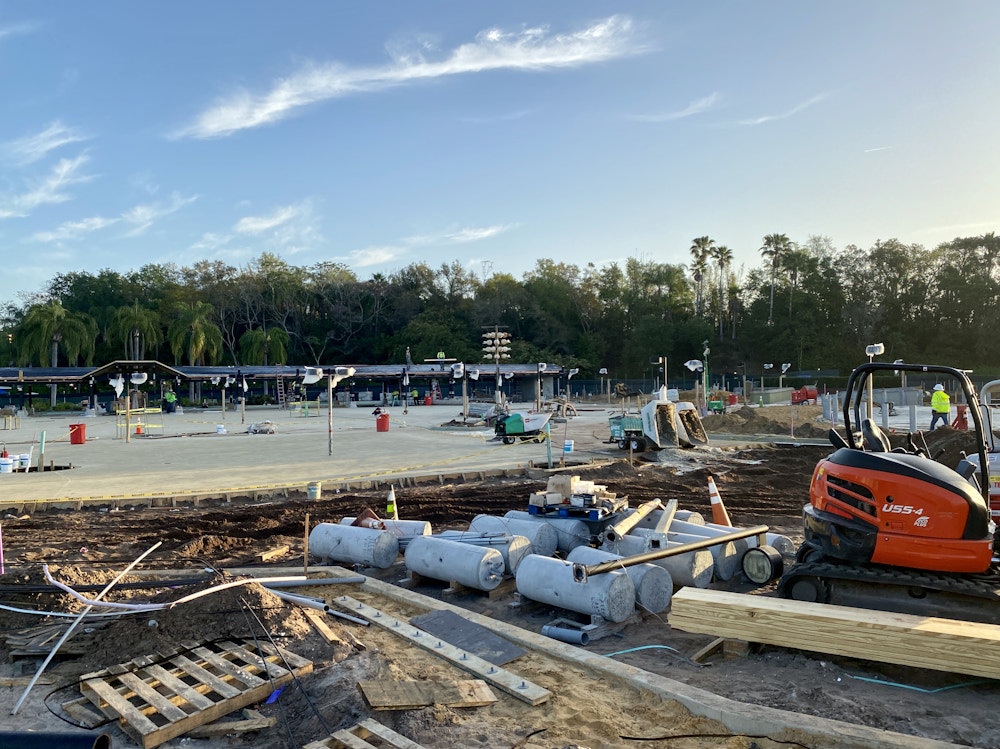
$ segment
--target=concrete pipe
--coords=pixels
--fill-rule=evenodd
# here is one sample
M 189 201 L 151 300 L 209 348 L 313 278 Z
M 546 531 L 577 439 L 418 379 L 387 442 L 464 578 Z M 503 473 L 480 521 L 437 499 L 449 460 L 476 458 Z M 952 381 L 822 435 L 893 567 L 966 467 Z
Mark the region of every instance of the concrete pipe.
M 729 542 L 712 546 L 708 550 L 713 556 L 715 570 L 714 574 L 715 578 L 721 581 L 731 580 L 740 570 L 742 555 L 738 553 L 736 544 Z M 668 532 L 668 540 L 679 543 L 688 543 L 701 540 L 705 537 L 691 534 Z
M 675 520 L 671 525 L 670 531 L 674 532 L 688 534 L 698 536 L 703 538 L 720 536 L 732 533 L 738 529 L 732 527 L 707 524 L 702 525 L 681 521 Z M 740 559 L 749 547 L 746 539 L 739 539 L 733 542 L 737 549 Z
M 587 582 L 577 582 L 574 578 L 573 565 L 566 561 L 540 555 L 532 554 L 523 559 L 516 574 L 516 585 L 518 592 L 528 598 L 579 613 L 601 617 L 612 622 L 623 622 L 633 613 L 635 606 L 635 589 L 631 579 L 623 572 L 610 572 L 588 577 Z
M 485 535 L 461 531 L 441 531 L 437 537 L 477 546 L 493 548 L 500 552 L 504 560 L 506 574 L 513 574 L 521 560 L 531 552 L 532 546 L 530 541 L 526 536 L 505 534 L 489 534 Z
M 524 511 L 513 510 L 505 513 L 505 518 L 528 520 L 532 522 L 545 523 L 555 529 L 557 536 L 557 547 L 559 551 L 568 552 L 577 547 L 589 545 L 591 534 L 589 526 L 581 520 L 573 518 L 550 518 L 536 516 Z
M 672 522 L 681 521 L 698 524 L 704 524 L 704 518 L 698 513 L 677 509 Z M 653 510 L 636 525 L 637 528 L 642 528 L 651 530 L 655 528 L 659 522 L 663 514 L 663 510 Z M 697 523 L 700 518 L 701 523 Z
M 545 523 L 535 521 L 512 518 L 504 518 L 487 515 L 478 515 L 469 523 L 469 530 L 476 533 L 487 534 L 504 533 L 514 535 L 522 535 L 528 538 L 532 546 L 532 553 L 547 556 L 553 556 L 558 548 L 558 538 L 555 528 Z
M 432 535 L 432 527 L 430 523 L 426 521 L 412 520 L 401 520 L 385 519 L 381 521 L 385 525 L 385 530 L 390 532 L 398 538 L 411 538 L 422 535 Z M 357 519 L 353 517 L 346 517 L 341 519 L 340 525 L 350 525 Z
M 434 536 L 419 536 L 411 540 L 407 548 L 404 559 L 407 569 L 420 575 L 443 581 L 456 582 L 469 588 L 486 591 L 495 589 L 503 579 L 505 564 L 500 552 L 492 548 L 475 546 Z
M 309 536 L 309 547 L 312 554 L 335 561 L 365 565 L 382 569 L 390 567 L 399 556 L 399 539 L 391 532 L 374 529 L 327 523 L 321 523 L 314 527 Z
M 666 569 L 670 574 L 675 588 L 686 585 L 706 589 L 712 580 L 714 569 L 714 559 L 710 551 L 703 549 L 657 560 L 650 562 Z M 633 529 L 633 534 L 627 535 L 613 545 L 608 545 L 603 549 L 626 557 L 641 554 L 661 548 L 672 548 L 680 544 L 664 539 L 643 537 L 641 529 Z
M 673 583 L 669 572 L 663 567 L 650 563 L 628 566 L 623 571 L 632 579 L 637 604 L 651 613 L 659 613 L 669 608 L 673 589 Z M 587 565 L 615 559 L 621 559 L 620 555 L 598 549 L 580 546 L 570 552 L 567 558 L 570 562 Z
M 779 534 L 769 532 L 765 534 L 766 544 L 772 547 L 776 550 L 783 556 L 794 556 L 797 550 L 796 546 L 789 537 Z M 728 528 L 724 526 L 709 523 L 705 526 L 730 532 L 734 530 L 740 530 L 740 528 Z M 758 546 L 756 537 L 749 537 L 745 540 L 749 548 Z

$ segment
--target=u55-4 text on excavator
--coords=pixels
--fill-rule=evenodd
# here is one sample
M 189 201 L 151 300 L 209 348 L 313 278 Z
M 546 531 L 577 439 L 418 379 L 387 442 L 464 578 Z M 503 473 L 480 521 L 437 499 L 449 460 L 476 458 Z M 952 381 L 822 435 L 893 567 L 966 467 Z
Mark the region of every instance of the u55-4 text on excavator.
M 778 592 L 787 598 L 907 613 L 1000 623 L 1000 573 L 994 551 L 995 526 L 989 507 L 989 481 L 978 474 L 976 462 L 962 458 L 953 469 L 932 459 L 922 434 L 908 433 L 905 446 L 892 447 L 886 433 L 870 418 L 862 418 L 862 400 L 871 375 L 890 369 L 943 377 L 961 386 L 974 429 L 978 464 L 985 467 L 994 445 L 989 409 L 982 407 L 966 373 L 948 366 L 868 362 L 853 370 L 846 388 L 844 404 L 846 439 L 833 429 L 829 435 L 835 451 L 816 465 L 811 482 L 809 504 L 803 508 L 804 541 L 793 566 L 783 575 Z

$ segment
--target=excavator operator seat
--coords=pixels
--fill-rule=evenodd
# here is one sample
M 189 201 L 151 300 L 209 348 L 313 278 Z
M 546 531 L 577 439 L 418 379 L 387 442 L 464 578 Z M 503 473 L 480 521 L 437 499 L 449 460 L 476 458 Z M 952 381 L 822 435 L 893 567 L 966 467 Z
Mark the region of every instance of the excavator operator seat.
M 861 427 L 865 449 L 872 452 L 891 452 L 891 446 L 888 438 L 879 426 L 869 418 L 862 420 Z

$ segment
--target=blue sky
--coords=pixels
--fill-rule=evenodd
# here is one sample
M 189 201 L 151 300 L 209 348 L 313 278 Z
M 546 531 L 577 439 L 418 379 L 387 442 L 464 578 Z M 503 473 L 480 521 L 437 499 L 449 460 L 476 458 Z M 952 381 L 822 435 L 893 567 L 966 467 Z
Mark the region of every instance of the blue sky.
M 301 267 L 324 261 L 343 262 L 363 278 L 423 260 L 435 266 L 458 259 L 476 273 L 529 271 L 537 258 L 600 266 L 633 255 L 660 262 L 689 263 L 691 238 L 706 234 L 734 251 L 735 265 L 756 266 L 763 235 L 778 232 L 804 243 L 810 235 L 828 235 L 837 248 L 893 237 L 931 247 L 949 239 L 1000 230 L 998 104 L 1000 2 L 900 0 L 820 2 L 411 2 L 100 2 L 49 0 L 43 3 L 0 3 L 0 251 L 0 303 L 38 290 L 58 272 L 125 270 L 152 263 L 187 265 L 206 259 L 242 266 L 268 250 Z

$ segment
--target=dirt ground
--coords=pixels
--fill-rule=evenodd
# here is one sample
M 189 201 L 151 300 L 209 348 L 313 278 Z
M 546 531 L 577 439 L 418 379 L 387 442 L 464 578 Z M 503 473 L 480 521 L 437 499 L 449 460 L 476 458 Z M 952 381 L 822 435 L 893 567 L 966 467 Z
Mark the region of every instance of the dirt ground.
M 71 730 L 38 708 L 42 703 L 57 714 L 61 703 L 79 696 L 79 675 L 195 640 L 266 636 L 285 649 L 314 661 L 315 671 L 260 711 L 280 720 L 272 730 L 212 739 L 174 739 L 166 746 L 217 747 L 299 747 L 371 715 L 425 746 L 553 748 L 572 747 L 774 747 L 795 745 L 762 737 L 730 736 L 721 725 L 692 716 L 680 707 L 533 651 L 507 666 L 555 694 L 550 703 L 535 709 L 503 694 L 493 706 L 461 709 L 440 706 L 372 714 L 355 686 L 358 680 L 396 678 L 426 680 L 467 678 L 458 670 L 379 629 L 327 618 L 342 641 L 330 644 L 316 633 L 300 609 L 285 605 L 255 583 L 170 609 L 124 617 L 88 630 L 70 642 L 82 643 L 80 655 L 58 659 L 47 672 L 53 683 L 36 687 L 22 729 Z M 302 568 L 306 515 L 312 525 L 384 507 L 384 492 L 351 492 L 321 498 L 164 509 L 56 511 L 2 519 L 2 538 L 7 574 L 0 576 L 0 601 L 7 605 L 78 613 L 82 604 L 44 584 L 40 565 L 47 562 L 56 578 L 75 587 L 91 585 L 97 590 L 154 543 L 162 543 L 141 568 L 181 570 L 185 579 L 204 569 L 259 565 L 259 553 L 287 545 L 289 550 L 269 564 Z M 592 641 L 587 650 L 740 701 L 971 746 L 1000 747 L 1000 727 L 995 720 L 1000 683 L 766 646 L 738 659 L 716 656 L 699 665 L 688 657 L 712 638 L 670 630 L 664 614 L 647 616 L 613 636 Z M 643 453 L 632 463 L 611 447 L 607 464 L 574 468 L 571 473 L 602 483 L 635 505 L 653 498 L 677 499 L 681 508 L 711 514 L 705 479 L 713 476 L 735 525 L 765 524 L 799 542 L 801 510 L 815 463 L 830 452 L 829 446 L 792 445 L 749 449 L 701 449 L 683 452 L 668 466 Z M 525 509 L 529 493 L 544 488 L 543 480 L 512 478 L 478 483 L 397 489 L 401 517 L 429 521 L 435 530 L 462 528 L 477 514 L 503 515 L 509 509 Z M 446 593 L 445 586 L 411 580 L 400 562 L 389 569 L 364 572 L 536 632 L 564 612 L 541 605 L 513 606 L 517 594 Z M 751 408 L 705 419 L 709 433 L 782 434 L 794 424 L 795 436 L 826 435 L 814 423 L 815 412 L 799 406 L 786 412 L 769 408 L 770 421 Z M 39 617 L 0 611 L 0 675 L 12 674 L 24 659 L 12 655 L 14 633 L 39 625 Z M 211 582 L 185 580 L 111 593 L 110 601 L 172 601 Z M 969 436 L 943 427 L 927 437 L 940 462 L 954 465 Z M 399 617 L 420 613 L 380 598 L 369 603 Z M 0 710 L 5 716 L 23 688 L 0 688 Z M 106 727 L 120 747 L 132 742 L 113 724 Z

